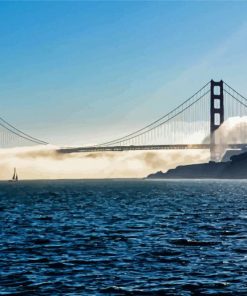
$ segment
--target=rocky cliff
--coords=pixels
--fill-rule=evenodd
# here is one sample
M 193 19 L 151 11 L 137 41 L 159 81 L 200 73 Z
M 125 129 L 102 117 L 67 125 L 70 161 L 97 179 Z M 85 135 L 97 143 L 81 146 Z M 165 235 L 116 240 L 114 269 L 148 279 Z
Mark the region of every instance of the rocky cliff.
M 168 170 L 166 173 L 161 172 L 161 171 L 150 175 L 146 178 L 151 179 L 243 179 L 247 178 L 247 152 L 234 156 L 232 156 L 228 162 L 213 162 L 198 164 L 179 166 L 177 168 Z

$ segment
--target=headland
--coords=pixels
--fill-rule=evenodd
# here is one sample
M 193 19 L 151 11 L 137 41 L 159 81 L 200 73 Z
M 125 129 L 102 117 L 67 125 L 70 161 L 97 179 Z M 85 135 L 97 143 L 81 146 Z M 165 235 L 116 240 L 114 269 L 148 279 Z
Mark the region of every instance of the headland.
M 175 169 L 171 169 L 164 173 L 160 171 L 149 175 L 146 179 L 247 179 L 247 152 L 237 155 L 231 156 L 229 161 L 223 162 L 213 162 L 211 161 L 207 163 L 195 164 L 180 166 L 176 167 Z

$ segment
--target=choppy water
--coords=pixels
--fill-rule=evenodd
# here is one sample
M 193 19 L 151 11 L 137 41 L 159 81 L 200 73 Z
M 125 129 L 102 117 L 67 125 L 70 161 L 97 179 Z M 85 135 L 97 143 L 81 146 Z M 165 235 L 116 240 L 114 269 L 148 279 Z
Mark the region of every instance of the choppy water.
M 45 182 L 20 182 L 16 184 L 0 183 L 0 266 L 1 270 L 0 285 L 0 295 L 247 295 L 247 182 L 243 181 L 228 182 L 224 181 L 161 181 L 61 181 Z

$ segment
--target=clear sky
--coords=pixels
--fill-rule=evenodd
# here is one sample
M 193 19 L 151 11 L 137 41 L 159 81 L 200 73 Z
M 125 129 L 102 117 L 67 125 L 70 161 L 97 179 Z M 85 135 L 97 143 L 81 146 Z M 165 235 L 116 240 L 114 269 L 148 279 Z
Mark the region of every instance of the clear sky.
M 223 79 L 247 96 L 247 2 L 198 1 L 188 2 L 164 1 L 152 2 L 124 2 L 104 1 L 80 2 L 0 2 L 0 115 L 22 130 L 51 143 L 67 145 L 95 143 L 121 136 L 154 120 L 175 107 L 212 78 Z

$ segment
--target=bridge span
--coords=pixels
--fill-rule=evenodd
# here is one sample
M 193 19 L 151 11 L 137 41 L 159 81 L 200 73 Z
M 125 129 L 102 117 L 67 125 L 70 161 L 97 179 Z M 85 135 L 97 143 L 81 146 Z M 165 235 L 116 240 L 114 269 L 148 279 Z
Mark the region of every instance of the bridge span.
M 210 149 L 210 160 L 219 160 L 222 153 L 222 147 L 233 149 L 239 149 L 246 145 L 247 141 L 247 98 L 223 81 L 217 81 L 211 80 L 191 96 L 185 100 L 178 106 L 163 116 L 147 125 L 135 131 L 109 141 L 92 146 L 74 147 L 65 147 L 58 150 L 63 153 L 109 151 L 159 150 Z M 0 117 L 0 146 L 1 148 L 48 144 L 47 142 L 23 132 Z M 227 125 L 235 117 L 235 126 Z M 171 102 L 175 98 L 166 98 Z M 157 108 L 162 109 L 158 105 Z M 223 126 L 227 126 L 226 130 Z
M 116 151 L 155 150 L 174 150 L 197 149 L 206 149 L 210 150 L 210 159 L 214 161 L 220 160 L 222 155 L 222 149 L 243 149 L 247 144 L 247 99 L 223 81 L 215 81 L 211 80 L 189 98 L 177 107 L 157 120 L 146 126 L 136 131 L 119 138 L 93 146 L 75 147 L 60 148 L 59 152 L 64 153 Z M 234 118 L 243 118 L 246 116 L 245 120 L 240 121 L 235 129 L 223 130 L 219 128 L 228 120 Z
M 189 145 L 181 144 L 178 144 L 174 145 L 151 145 L 133 146 L 135 145 L 127 146 L 113 146 L 107 147 L 109 146 L 103 147 L 105 146 L 78 147 L 73 147 L 63 148 L 56 150 L 60 153 L 77 153 L 102 152 L 108 152 L 113 151 L 111 152 L 132 151 L 153 150 L 175 150 L 196 149 L 202 149 L 202 150 L 206 149 L 210 150 L 210 144 L 193 144 Z M 219 145 L 215 148 L 223 149 L 221 148 L 228 149 L 243 149 L 247 147 L 247 143 L 245 144 L 230 144 L 222 146 L 223 145 Z

